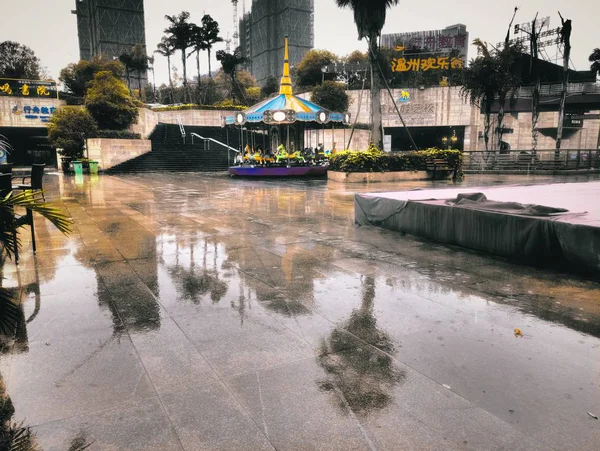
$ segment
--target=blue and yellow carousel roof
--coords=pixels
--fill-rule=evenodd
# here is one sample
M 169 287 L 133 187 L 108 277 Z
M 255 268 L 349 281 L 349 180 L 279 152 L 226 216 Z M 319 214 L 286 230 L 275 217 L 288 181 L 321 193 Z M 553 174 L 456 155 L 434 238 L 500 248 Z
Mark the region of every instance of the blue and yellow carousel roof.
M 287 35 L 285 41 L 285 51 L 283 75 L 280 86 L 280 92 L 278 96 L 267 99 L 239 113 L 225 118 L 226 125 L 242 125 L 246 123 L 289 124 L 297 121 L 308 122 L 316 122 L 321 124 L 332 122 L 349 123 L 351 116 L 347 113 L 335 113 L 293 94 L 290 75 L 288 41 Z

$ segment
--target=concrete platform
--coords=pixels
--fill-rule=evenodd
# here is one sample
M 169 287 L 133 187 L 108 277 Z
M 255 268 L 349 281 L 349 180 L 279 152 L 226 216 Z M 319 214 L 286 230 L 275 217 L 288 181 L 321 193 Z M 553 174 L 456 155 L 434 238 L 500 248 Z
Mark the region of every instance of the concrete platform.
M 373 225 L 396 231 L 502 256 L 540 264 L 567 267 L 600 274 L 600 182 L 501 187 L 477 187 L 436 190 L 424 190 L 370 194 L 357 194 L 355 198 L 355 220 L 358 225 Z M 460 195 L 483 193 L 487 199 L 505 203 L 501 205 L 487 206 L 473 202 L 455 204 L 448 201 Z M 532 204 L 569 210 L 563 213 L 543 214 L 543 212 L 520 211 L 507 203 Z

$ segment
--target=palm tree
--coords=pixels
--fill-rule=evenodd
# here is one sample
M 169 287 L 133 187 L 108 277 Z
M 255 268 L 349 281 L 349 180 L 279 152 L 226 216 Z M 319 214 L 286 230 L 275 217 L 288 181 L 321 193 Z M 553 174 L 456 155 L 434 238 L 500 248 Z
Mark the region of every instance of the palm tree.
M 233 101 L 234 99 L 234 91 L 237 86 L 240 96 L 245 102 L 245 96 L 242 89 L 238 84 L 236 78 L 236 74 L 239 66 L 247 62 L 246 58 L 242 56 L 240 48 L 237 48 L 232 55 L 223 50 L 218 51 L 216 54 L 217 60 L 221 62 L 224 73 L 230 76 L 231 80 L 231 87 L 230 96 Z
M 600 73 L 600 48 L 595 48 L 593 52 L 591 53 L 589 57 L 589 61 L 593 64 L 591 64 L 590 69 L 596 76 Z
M 472 43 L 477 46 L 482 55 L 472 61 L 464 73 L 463 85 L 461 89 L 462 95 L 471 102 L 471 104 L 479 106 L 484 115 L 484 140 L 486 152 L 489 148 L 489 135 L 491 123 L 491 109 L 496 95 L 497 89 L 494 82 L 495 78 L 496 63 L 489 50 L 486 43 L 477 39 Z
M 183 74 L 184 97 L 185 96 L 189 97 L 187 82 L 187 50 L 192 44 L 192 40 L 194 28 L 194 24 L 189 22 L 190 12 L 184 11 L 177 16 L 173 15 L 173 16 L 166 15 L 165 18 L 170 24 L 170 26 L 164 30 L 168 35 L 175 49 L 181 51 Z
M 164 36 L 161 41 L 157 46 L 157 50 L 155 52 L 167 58 L 168 66 L 168 73 L 170 92 L 170 99 L 171 103 L 174 103 L 173 94 L 173 87 L 171 71 L 171 62 L 170 57 L 175 53 L 175 49 L 172 42 L 168 37 Z
M 119 60 L 123 65 L 125 69 L 127 84 L 130 93 L 131 95 L 131 81 L 130 76 L 131 72 L 133 69 L 133 59 L 132 54 L 125 52 L 124 52 L 119 56 Z
M 14 250 L 20 245 L 18 238 L 13 232 L 26 224 L 17 220 L 14 214 L 15 207 L 25 208 L 41 215 L 47 219 L 59 229 L 62 233 L 67 234 L 70 232 L 72 222 L 57 208 L 48 203 L 39 201 L 39 191 L 26 190 L 16 194 L 10 193 L 3 198 L 0 198 L 0 255 L 6 255 L 10 258 L 13 254 Z
M 191 56 L 191 53 L 196 53 L 196 58 L 197 72 L 198 88 L 200 85 L 201 76 L 200 67 L 200 61 L 199 56 L 201 51 L 207 50 L 207 45 L 205 39 L 205 33 L 203 27 L 193 25 L 192 34 L 192 39 L 191 43 L 192 45 L 192 51 L 187 57 Z
M 131 66 L 133 70 L 137 73 L 137 78 L 139 94 L 140 100 L 144 101 L 141 79 L 143 73 L 146 73 L 149 68 L 149 59 L 146 53 L 145 46 L 140 44 L 136 44 L 132 49 L 131 58 Z
M 221 42 L 224 40 L 219 36 L 220 30 L 218 22 L 214 20 L 211 16 L 207 14 L 202 17 L 202 29 L 204 33 L 204 38 L 205 48 L 208 53 L 208 58 L 209 78 L 212 78 L 211 65 L 211 51 L 214 44 Z
M 371 94 L 372 116 L 372 136 L 371 140 L 379 146 L 382 147 L 382 117 L 381 110 L 380 91 L 382 84 L 382 74 L 379 65 L 379 50 L 378 41 L 386 19 L 387 8 L 398 5 L 399 0 L 336 0 L 336 3 L 340 8 L 349 7 L 354 11 L 354 19 L 358 32 L 359 40 L 366 38 L 369 48 L 369 60 L 371 65 L 372 79 Z
M 153 79 L 152 84 L 153 102 L 156 103 L 157 101 L 156 85 L 155 78 L 155 71 L 154 66 L 155 62 L 155 58 L 153 55 L 152 57 L 148 57 L 149 68 L 152 72 L 152 77 Z

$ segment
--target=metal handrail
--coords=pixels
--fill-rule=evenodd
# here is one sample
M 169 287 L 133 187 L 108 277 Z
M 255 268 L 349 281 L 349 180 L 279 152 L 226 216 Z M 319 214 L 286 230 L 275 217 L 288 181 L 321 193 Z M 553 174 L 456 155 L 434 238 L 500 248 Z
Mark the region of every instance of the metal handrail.
M 590 169 L 600 170 L 600 149 L 545 149 L 536 151 L 528 150 L 515 150 L 505 151 L 493 150 L 463 151 L 463 169 L 478 171 L 522 171 L 533 172 Z
M 232 147 L 215 139 L 211 138 L 207 138 L 200 135 L 192 132 L 190 134 L 192 138 L 192 146 L 194 143 L 194 137 L 201 139 L 206 143 L 206 141 L 211 141 L 219 145 L 224 147 L 237 153 L 241 153 L 240 152 L 239 150 Z
M 600 94 L 600 84 L 589 82 L 576 82 L 567 85 L 567 93 L 572 95 L 577 94 Z M 546 84 L 540 86 L 540 96 L 559 96 L 562 92 L 562 84 Z M 516 89 L 514 93 L 517 98 L 528 98 L 532 96 L 533 92 L 533 86 L 523 86 Z
M 182 138 L 184 143 L 185 143 L 186 133 L 185 128 L 180 117 L 178 117 L 177 120 Z

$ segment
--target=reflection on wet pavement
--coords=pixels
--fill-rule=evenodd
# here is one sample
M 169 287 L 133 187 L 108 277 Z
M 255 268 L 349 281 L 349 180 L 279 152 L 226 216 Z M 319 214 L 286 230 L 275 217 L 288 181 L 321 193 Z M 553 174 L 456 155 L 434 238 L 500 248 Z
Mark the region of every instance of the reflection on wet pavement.
M 75 223 L 74 233 L 67 238 L 37 217 L 38 255 L 32 256 L 25 241 L 19 268 L 7 261 L 2 268 L 2 286 L 16 293 L 19 303 L 1 307 L 7 321 L 0 322 L 0 450 L 6 437 L 23 434 L 25 449 L 121 449 L 125 450 L 216 449 L 464 449 L 529 450 L 596 449 L 600 439 L 600 423 L 587 414 L 600 412 L 600 283 L 567 274 L 523 266 L 504 260 L 353 224 L 353 192 L 398 190 L 398 185 L 343 186 L 320 181 L 247 181 L 202 174 L 155 174 L 135 176 L 75 179 L 49 176 L 49 197 L 68 211 Z M 520 177 L 468 177 L 472 185 L 524 182 Z M 402 189 L 428 188 L 432 185 L 418 181 Z

